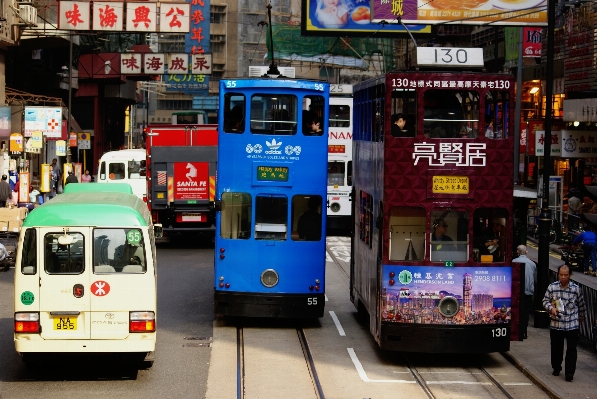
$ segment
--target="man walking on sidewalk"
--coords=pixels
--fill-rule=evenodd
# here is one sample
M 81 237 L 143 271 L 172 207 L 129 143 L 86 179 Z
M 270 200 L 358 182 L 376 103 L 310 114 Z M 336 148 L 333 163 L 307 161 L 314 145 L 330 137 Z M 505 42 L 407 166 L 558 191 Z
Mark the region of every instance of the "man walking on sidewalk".
M 512 260 L 513 262 L 524 263 L 525 267 L 525 290 L 522 308 L 520 324 L 520 334 L 524 340 L 527 338 L 527 330 L 530 312 L 533 310 L 533 301 L 534 287 L 536 279 L 536 263 L 527 257 L 528 251 L 526 245 L 519 245 L 517 248 L 518 257 Z
M 558 281 L 549 285 L 542 301 L 544 307 L 550 315 L 551 364 L 553 369 L 552 375 L 559 376 L 562 366 L 564 346 L 565 339 L 567 346 L 565 361 L 565 381 L 572 381 L 576 368 L 578 339 L 579 335 L 579 326 L 584 320 L 586 308 L 583 296 L 579 286 L 570 280 L 571 272 L 568 266 L 564 264 L 558 268 Z

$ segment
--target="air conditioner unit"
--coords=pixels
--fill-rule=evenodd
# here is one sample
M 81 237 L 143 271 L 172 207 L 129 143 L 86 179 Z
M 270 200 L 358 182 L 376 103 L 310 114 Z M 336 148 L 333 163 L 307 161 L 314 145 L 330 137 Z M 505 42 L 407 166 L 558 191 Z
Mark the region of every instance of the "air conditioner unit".
M 30 5 L 20 5 L 19 8 L 19 14 L 23 22 L 30 24 L 36 24 L 37 22 L 37 10 L 34 6 Z
M 267 73 L 269 69 L 269 66 L 249 66 L 249 77 L 260 77 Z M 282 75 L 289 78 L 295 78 L 295 67 L 278 67 L 278 70 L 280 73 Z

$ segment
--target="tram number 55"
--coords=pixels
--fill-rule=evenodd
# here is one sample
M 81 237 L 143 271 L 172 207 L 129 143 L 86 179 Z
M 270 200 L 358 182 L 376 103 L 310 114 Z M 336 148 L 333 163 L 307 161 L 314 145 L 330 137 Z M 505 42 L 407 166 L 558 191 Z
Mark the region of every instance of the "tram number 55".
M 317 298 L 315 297 L 311 298 L 309 298 L 307 299 L 307 303 L 309 306 L 313 305 L 317 305 Z
M 506 337 L 507 333 L 507 329 L 505 328 L 494 328 L 496 329 L 492 329 L 492 336 L 495 338 L 499 338 Z

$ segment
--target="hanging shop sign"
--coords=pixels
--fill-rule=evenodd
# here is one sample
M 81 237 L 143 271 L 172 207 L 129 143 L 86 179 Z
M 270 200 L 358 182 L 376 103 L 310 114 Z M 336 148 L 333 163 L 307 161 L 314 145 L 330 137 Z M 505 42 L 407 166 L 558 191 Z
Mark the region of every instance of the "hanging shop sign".
M 18 155 L 22 153 L 23 151 L 23 136 L 19 133 L 12 133 L 10 136 L 10 142 L 9 149 L 12 155 Z
M 51 186 L 50 184 L 51 180 L 51 176 L 52 166 L 49 164 L 41 164 L 41 172 L 40 187 L 40 191 L 46 193 L 51 191 Z
M 56 143 L 56 156 L 66 156 L 66 141 L 64 140 L 57 140 Z
M 31 137 L 33 131 L 41 131 L 44 137 L 61 137 L 62 131 L 62 107 L 44 107 L 26 106 L 24 112 L 24 137 Z

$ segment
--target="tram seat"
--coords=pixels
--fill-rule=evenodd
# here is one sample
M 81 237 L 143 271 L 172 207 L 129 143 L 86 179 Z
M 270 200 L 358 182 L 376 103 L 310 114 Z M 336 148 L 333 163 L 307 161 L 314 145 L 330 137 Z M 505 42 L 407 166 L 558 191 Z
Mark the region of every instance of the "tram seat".
M 96 265 L 94 268 L 94 272 L 97 273 L 113 273 L 115 272 L 115 268 L 113 266 L 109 265 Z

